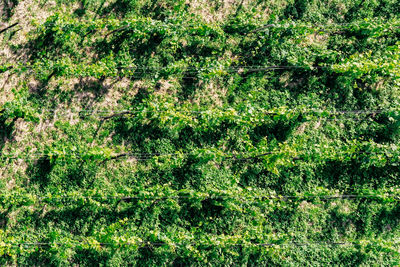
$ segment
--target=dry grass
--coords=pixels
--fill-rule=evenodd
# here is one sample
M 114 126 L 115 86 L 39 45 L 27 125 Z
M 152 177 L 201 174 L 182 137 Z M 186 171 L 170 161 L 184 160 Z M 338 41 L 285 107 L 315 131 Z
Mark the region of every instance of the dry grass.
M 223 101 L 226 97 L 227 92 L 227 88 L 221 86 L 217 83 L 215 82 L 211 82 L 205 85 L 205 89 L 201 90 L 199 90 L 197 94 L 196 93 L 192 101 L 192 102 L 198 104 L 196 105 L 201 105 L 204 103 L 208 104 L 212 103 L 215 106 L 221 107 L 223 105 Z
M 328 34 L 321 34 L 316 32 L 312 34 L 309 34 L 301 44 L 301 46 L 314 46 L 325 47 L 329 38 Z
M 15 22 L 19 22 L 19 25 L 9 31 L 15 31 L 12 38 L 8 38 L 7 32 L 0 35 L 0 43 L 2 46 L 0 50 L 0 64 L 16 64 L 27 61 L 27 52 L 23 49 L 19 49 L 18 52 L 14 51 L 12 47 L 26 43 L 29 32 L 35 28 L 31 24 L 32 20 L 35 19 L 39 21 L 44 21 L 50 14 L 47 10 L 55 5 L 56 1 L 50 1 L 46 2 L 46 8 L 39 8 L 37 1 L 29 0 L 24 1 L 20 1 L 18 5 L 14 7 L 12 16 L 7 24 L 9 25 Z M 4 103 L 13 99 L 12 88 L 18 87 L 27 77 L 17 77 L 7 72 L 0 75 L 0 105 L 3 105 Z M 0 10 L 2 10 L 1 6 Z
M 256 18 L 261 19 L 267 19 L 270 15 L 273 10 L 278 9 L 282 9 L 289 3 L 286 1 L 272 0 L 268 1 L 260 2 L 262 3 L 252 0 L 219 0 L 211 1 L 211 6 L 209 0 L 187 0 L 186 4 L 190 6 L 190 12 L 198 15 L 206 21 L 210 23 L 223 22 L 230 16 L 234 16 L 242 10 L 246 9 L 250 9 L 257 10 L 256 14 Z
M 191 7 L 193 12 L 200 15 L 205 21 L 210 23 L 213 22 L 221 22 L 236 8 L 233 8 L 240 4 L 240 1 L 230 0 L 218 0 L 214 1 L 214 5 L 209 5 L 210 2 L 205 0 L 188 0 L 187 2 Z

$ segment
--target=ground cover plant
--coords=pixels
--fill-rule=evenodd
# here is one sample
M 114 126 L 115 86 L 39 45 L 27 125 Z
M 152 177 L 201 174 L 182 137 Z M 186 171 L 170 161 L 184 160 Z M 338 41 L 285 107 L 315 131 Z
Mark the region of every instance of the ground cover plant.
M 395 266 L 399 264 L 400 84 L 400 2 L 391 0 L 346 1 L 301 1 L 158 0 L 14 1 L 1 1 L 0 56 L 0 259 L 1 265 L 96 266 L 187 266 L 276 265 L 281 266 L 372 265 Z

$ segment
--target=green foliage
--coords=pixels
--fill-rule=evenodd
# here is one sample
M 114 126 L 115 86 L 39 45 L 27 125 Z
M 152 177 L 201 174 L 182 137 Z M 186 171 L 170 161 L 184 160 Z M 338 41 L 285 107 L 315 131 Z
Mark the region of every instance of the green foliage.
M 13 91 L 5 87 L 0 111 L 1 149 L 0 214 L 0 264 L 5 265 L 154 266 L 165 265 L 216 266 L 239 265 L 317 265 L 399 265 L 399 181 L 400 140 L 399 3 L 393 0 L 367 1 L 236 1 L 105 0 L 59 1 L 54 6 L 38 0 L 47 14 L 31 21 L 27 30 L 8 37 L 14 44 L 8 46 L 13 57 L 1 57 L 0 75 L 11 81 Z

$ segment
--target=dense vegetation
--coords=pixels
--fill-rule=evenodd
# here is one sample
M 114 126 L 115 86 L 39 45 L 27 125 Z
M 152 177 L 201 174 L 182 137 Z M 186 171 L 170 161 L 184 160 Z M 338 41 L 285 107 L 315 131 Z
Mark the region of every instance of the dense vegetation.
M 288 0 L 263 1 L 193 0 L 85 0 L 79 1 L 3 0 L 1 6 L 0 99 L 0 261 L 1 265 L 100 266 L 239 265 L 263 266 L 268 265 L 379 265 L 394 266 L 400 264 L 399 146 L 400 130 L 400 2 L 396 0 Z

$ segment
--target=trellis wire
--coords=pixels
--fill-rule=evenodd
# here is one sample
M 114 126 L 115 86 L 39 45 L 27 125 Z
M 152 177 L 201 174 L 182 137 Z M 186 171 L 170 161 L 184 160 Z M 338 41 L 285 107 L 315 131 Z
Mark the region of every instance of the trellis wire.
M 255 246 L 262 247 L 285 246 L 295 246 L 299 247 L 304 246 L 323 245 L 328 246 L 357 246 L 362 244 L 355 242 L 333 242 L 327 241 L 305 242 L 301 241 L 297 242 L 293 241 L 292 242 L 282 243 L 253 243 L 243 244 L 234 243 L 220 244 L 200 242 L 191 242 L 173 243 L 151 242 L 139 242 L 109 243 L 98 243 L 95 245 L 104 246 L 140 246 L 144 247 L 153 246 L 162 246 L 164 245 L 177 247 L 182 246 L 188 245 L 199 246 L 222 246 L 239 247 L 248 246 L 248 247 Z M 35 242 L 15 243 L 11 243 L 0 242 L 0 247 L 15 246 L 50 246 L 55 245 L 57 246 L 70 245 L 70 244 L 59 242 Z M 87 242 L 77 242 L 73 245 L 91 245 Z M 381 244 L 370 243 L 369 246 L 381 246 Z M 398 243 L 390 245 L 399 245 Z

